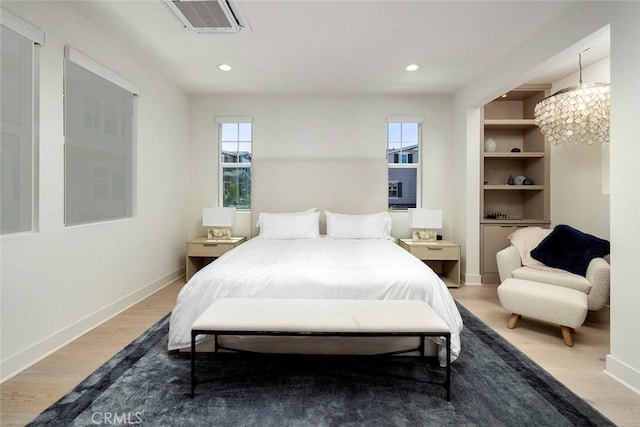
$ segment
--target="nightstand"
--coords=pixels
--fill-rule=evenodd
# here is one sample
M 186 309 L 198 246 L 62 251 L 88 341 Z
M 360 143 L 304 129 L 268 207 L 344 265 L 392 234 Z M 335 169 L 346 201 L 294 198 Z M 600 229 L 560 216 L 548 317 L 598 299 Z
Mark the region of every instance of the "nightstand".
M 186 247 L 186 282 L 200 269 L 211 262 L 216 258 L 220 256 L 246 241 L 246 237 L 232 237 L 228 239 L 220 240 L 207 240 L 205 236 L 197 239 L 187 242 Z
M 434 272 L 436 272 L 448 287 L 460 287 L 460 246 L 450 241 L 442 240 L 431 242 L 415 242 L 411 239 L 399 239 L 399 245 L 427 264 Z

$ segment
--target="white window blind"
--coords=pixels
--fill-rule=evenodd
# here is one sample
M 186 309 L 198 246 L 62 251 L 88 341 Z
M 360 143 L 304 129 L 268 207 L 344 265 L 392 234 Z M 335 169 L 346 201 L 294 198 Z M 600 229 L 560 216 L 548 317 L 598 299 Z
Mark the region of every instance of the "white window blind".
M 133 217 L 135 179 L 135 146 L 136 124 L 135 95 L 139 93 L 137 86 L 72 48 L 65 47 L 64 74 L 65 176 L 65 226 L 75 225 Z
M 0 234 L 30 231 L 36 227 L 38 199 L 38 160 L 39 52 L 35 45 L 44 43 L 44 33 L 16 16 L 3 9 L 0 15 L 1 23 L 1 56 L 0 61 L 1 73 L 1 107 L 0 182 Z

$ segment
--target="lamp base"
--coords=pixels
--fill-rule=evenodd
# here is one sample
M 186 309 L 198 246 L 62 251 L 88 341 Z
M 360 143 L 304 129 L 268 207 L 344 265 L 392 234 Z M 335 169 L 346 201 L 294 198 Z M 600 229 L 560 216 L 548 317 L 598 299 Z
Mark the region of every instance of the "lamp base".
M 437 232 L 432 230 L 414 230 L 412 236 L 412 240 L 415 242 L 435 242 L 437 239 Z
M 231 229 L 229 228 L 211 228 L 207 230 L 207 240 L 226 240 L 231 238 Z

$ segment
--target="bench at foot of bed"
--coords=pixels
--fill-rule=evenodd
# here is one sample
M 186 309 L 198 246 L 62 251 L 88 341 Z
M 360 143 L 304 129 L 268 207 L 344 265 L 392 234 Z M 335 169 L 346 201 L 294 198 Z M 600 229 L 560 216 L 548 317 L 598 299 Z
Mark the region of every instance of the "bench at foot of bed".
M 428 337 L 442 337 L 446 342 L 446 377 L 442 385 L 446 391 L 446 399 L 450 401 L 450 371 L 451 333 L 449 327 L 426 302 L 415 300 L 356 300 L 300 299 L 228 298 L 217 300 L 200 315 L 191 327 L 191 397 L 195 395 L 196 377 L 195 369 L 196 339 L 199 335 L 214 335 L 215 351 L 221 348 L 218 343 L 218 337 L 227 335 L 278 336 L 297 337 L 301 336 L 330 337 L 420 337 L 420 347 L 410 351 L 418 351 L 424 357 L 424 339 Z

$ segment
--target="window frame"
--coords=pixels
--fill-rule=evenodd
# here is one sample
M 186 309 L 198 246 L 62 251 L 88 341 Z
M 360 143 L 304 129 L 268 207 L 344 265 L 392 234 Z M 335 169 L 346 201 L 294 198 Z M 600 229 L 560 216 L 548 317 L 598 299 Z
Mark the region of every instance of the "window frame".
M 247 211 L 251 211 L 251 202 L 252 160 L 254 145 L 254 128 L 252 116 L 220 116 L 215 119 L 217 125 L 218 143 L 217 157 L 218 173 L 218 206 L 223 207 L 236 207 L 237 210 Z M 244 161 L 228 162 L 223 161 L 223 126 L 226 124 L 235 124 L 239 126 L 242 124 L 250 124 L 251 128 L 250 133 L 250 141 L 240 141 L 240 138 L 236 141 L 227 141 L 225 142 L 250 143 L 250 150 L 251 158 L 248 162 Z M 250 174 L 249 187 L 249 202 L 247 207 L 229 206 L 225 205 L 225 188 L 224 173 L 225 169 L 248 169 Z
M 419 209 L 422 205 L 422 199 L 421 182 L 423 143 L 422 139 L 424 118 L 421 116 L 388 116 L 386 123 L 386 157 L 388 164 L 388 170 L 393 169 L 416 169 L 416 184 L 415 207 Z M 413 163 L 403 162 L 405 155 L 407 160 L 414 157 L 408 153 L 402 153 L 394 154 L 398 159 L 398 163 L 393 163 L 389 162 L 389 147 L 390 143 L 389 138 L 389 126 L 392 124 L 406 124 L 408 123 L 417 125 L 417 149 L 418 157 L 417 162 Z M 391 200 L 395 198 L 398 199 L 403 196 L 393 197 L 388 196 L 388 210 L 398 212 L 407 211 L 408 208 L 392 208 Z M 407 189 L 402 188 L 402 194 Z
M 0 17 L 0 25 L 6 29 L 15 33 L 25 41 L 31 44 L 30 52 L 31 57 L 30 82 L 31 90 L 28 95 L 30 102 L 30 112 L 26 116 L 30 125 L 30 143 L 31 157 L 20 163 L 22 167 L 18 168 L 19 182 L 25 177 L 29 178 L 30 182 L 19 186 L 19 198 L 26 199 L 18 202 L 18 210 L 21 207 L 29 213 L 18 216 L 17 227 L 5 230 L 0 225 L 0 235 L 5 236 L 23 233 L 39 232 L 39 155 L 40 91 L 40 47 L 45 46 L 45 33 L 41 30 L 3 8 Z

